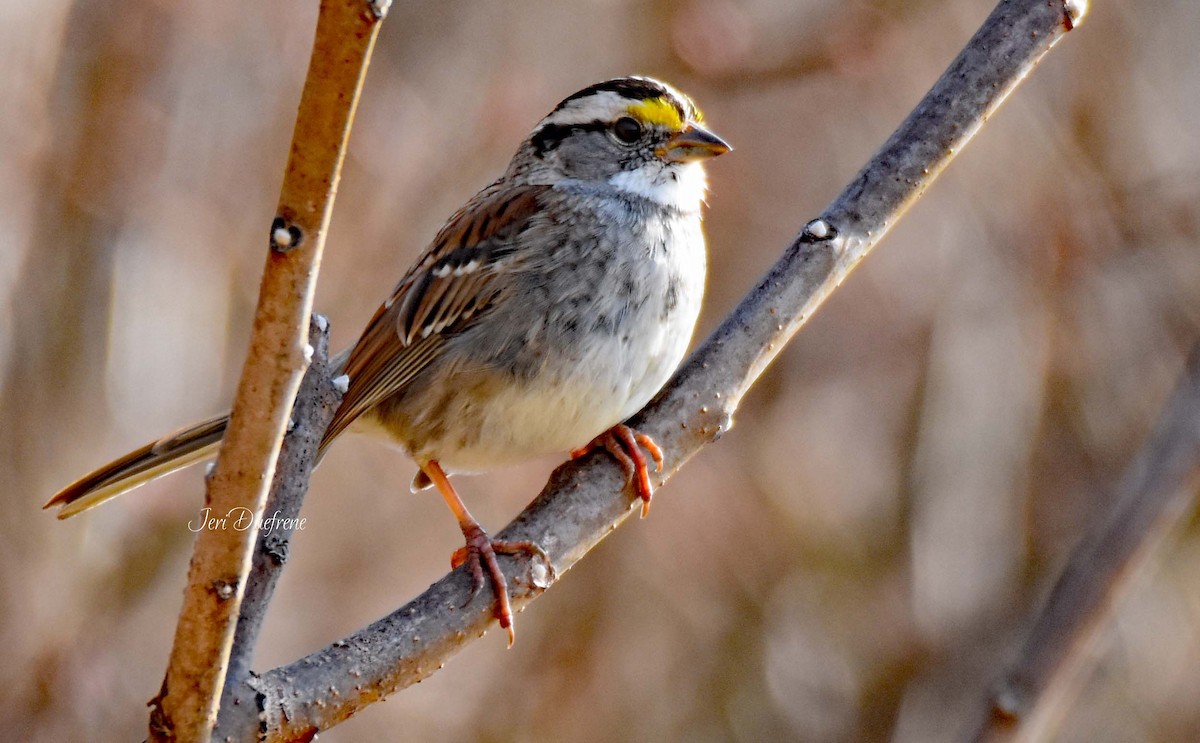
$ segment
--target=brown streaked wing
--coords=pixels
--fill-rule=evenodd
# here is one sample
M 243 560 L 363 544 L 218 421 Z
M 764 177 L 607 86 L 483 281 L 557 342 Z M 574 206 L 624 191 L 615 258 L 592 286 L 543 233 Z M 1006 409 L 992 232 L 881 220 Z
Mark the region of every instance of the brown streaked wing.
M 349 377 L 349 387 L 321 443 L 321 450 L 368 409 L 400 390 L 435 357 L 446 336 L 458 331 L 488 306 L 498 289 L 494 281 L 512 250 L 512 240 L 538 211 L 538 198 L 549 186 L 529 186 L 501 189 L 494 185 L 480 193 L 441 229 L 429 249 L 400 282 L 388 302 L 379 308 L 348 357 L 344 371 Z

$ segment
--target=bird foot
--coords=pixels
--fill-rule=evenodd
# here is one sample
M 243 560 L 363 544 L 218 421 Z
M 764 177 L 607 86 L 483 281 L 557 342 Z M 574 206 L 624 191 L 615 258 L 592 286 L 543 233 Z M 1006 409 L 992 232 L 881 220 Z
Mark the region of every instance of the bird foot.
M 477 523 L 462 527 L 466 545 L 454 552 L 451 558 L 451 566 L 455 569 L 464 564 L 468 564 L 472 580 L 472 590 L 467 602 L 472 601 L 486 582 L 490 582 L 495 596 L 493 615 L 508 635 L 508 647 L 512 646 L 515 639 L 512 610 L 505 577 L 496 558 L 496 554 L 521 555 L 540 558 L 553 574 L 553 564 L 542 548 L 530 541 L 513 541 L 493 540 Z
M 618 424 L 598 436 L 585 446 L 570 452 L 571 459 L 577 459 L 598 448 L 604 448 L 613 456 L 625 471 L 627 485 L 632 484 L 637 495 L 642 500 L 641 517 L 645 518 L 648 514 L 653 493 L 653 486 L 650 479 L 647 459 L 642 450 L 649 453 L 655 464 L 657 473 L 663 470 L 663 454 L 661 449 L 650 437 L 635 430 L 624 424 Z

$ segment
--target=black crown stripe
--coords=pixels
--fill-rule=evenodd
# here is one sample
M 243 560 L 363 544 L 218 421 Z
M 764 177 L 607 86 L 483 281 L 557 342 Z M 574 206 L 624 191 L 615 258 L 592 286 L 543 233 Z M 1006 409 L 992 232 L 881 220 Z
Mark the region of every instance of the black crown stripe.
M 560 110 L 573 101 L 603 92 L 612 92 L 624 97 L 636 100 L 661 97 L 670 101 L 678 110 L 682 119 L 687 120 L 691 114 L 676 98 L 668 89 L 655 81 L 646 78 L 632 77 L 627 77 L 607 80 L 594 84 L 575 93 L 560 102 L 553 111 Z

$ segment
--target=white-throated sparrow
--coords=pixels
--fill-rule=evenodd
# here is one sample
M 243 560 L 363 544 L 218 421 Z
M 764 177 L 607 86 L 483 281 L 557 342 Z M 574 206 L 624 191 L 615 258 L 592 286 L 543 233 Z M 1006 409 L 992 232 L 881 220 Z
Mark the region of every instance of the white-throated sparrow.
M 511 611 L 496 551 L 540 551 L 534 544 L 494 542 L 472 518 L 445 473 L 480 471 L 547 453 L 604 445 L 625 466 L 646 513 L 652 493 L 644 447 L 661 468 L 661 455 L 653 442 L 620 423 L 646 404 L 674 372 L 688 346 L 699 313 L 706 272 L 706 251 L 700 216 L 706 185 L 703 161 L 728 151 L 730 146 L 701 125 L 701 115 L 690 99 L 663 83 L 641 76 L 599 82 L 568 97 L 540 122 L 514 156 L 506 172 L 454 214 L 372 318 L 355 346 L 333 361 L 349 378 L 348 388 L 321 445 L 321 452 L 348 428 L 378 433 L 403 447 L 420 467 L 413 488 L 436 485 L 458 520 L 467 542 L 453 562 L 470 562 L 476 592 L 488 576 L 496 596 L 494 613 L 512 640 Z M 164 474 L 216 453 L 228 418 L 222 415 L 150 444 L 65 487 L 48 502 L 66 518 Z

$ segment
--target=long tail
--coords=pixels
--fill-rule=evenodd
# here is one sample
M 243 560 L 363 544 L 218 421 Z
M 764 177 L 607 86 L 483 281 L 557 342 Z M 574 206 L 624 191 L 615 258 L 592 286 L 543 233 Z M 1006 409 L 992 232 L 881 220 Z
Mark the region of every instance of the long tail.
M 188 427 L 157 441 L 148 444 L 98 469 L 59 491 L 43 508 L 62 506 L 56 517 L 64 519 L 91 508 L 159 477 L 215 455 L 228 423 L 228 415 L 225 414 Z

